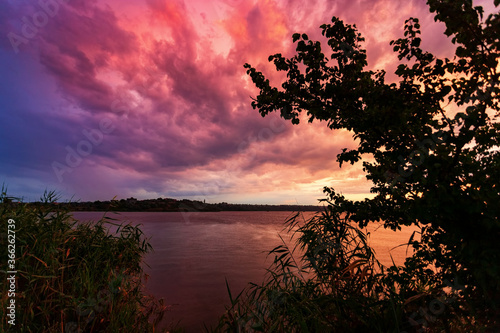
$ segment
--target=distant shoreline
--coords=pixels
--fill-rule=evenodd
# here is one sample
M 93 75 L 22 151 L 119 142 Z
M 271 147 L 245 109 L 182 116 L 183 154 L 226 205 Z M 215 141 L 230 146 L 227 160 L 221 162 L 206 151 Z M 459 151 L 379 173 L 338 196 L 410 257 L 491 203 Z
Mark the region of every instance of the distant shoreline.
M 27 204 L 35 206 L 43 206 L 65 208 L 70 211 L 93 211 L 104 212 L 109 211 L 132 212 L 208 212 L 231 211 L 314 211 L 318 212 L 323 210 L 323 206 L 307 205 L 279 205 L 257 204 L 233 204 L 224 202 L 220 203 L 207 203 L 200 201 L 183 199 L 181 200 L 166 198 L 139 200 L 135 198 L 129 198 L 118 200 L 86 202 L 74 202 L 52 203 L 33 202 Z

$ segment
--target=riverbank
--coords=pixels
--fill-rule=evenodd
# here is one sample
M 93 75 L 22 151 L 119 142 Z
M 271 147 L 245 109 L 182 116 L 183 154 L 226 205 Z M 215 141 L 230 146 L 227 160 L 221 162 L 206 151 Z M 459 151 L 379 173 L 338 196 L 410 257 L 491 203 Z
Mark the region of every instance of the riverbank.
M 105 201 L 81 202 L 64 202 L 50 203 L 36 202 L 28 204 L 35 207 L 56 208 L 56 207 L 65 209 L 69 211 L 110 211 L 133 212 L 207 212 L 230 211 L 323 211 L 323 207 L 314 205 L 278 205 L 256 204 L 235 204 L 223 202 L 221 203 L 208 203 L 200 201 L 184 199 L 180 200 L 169 198 L 163 198 L 140 200 L 133 198 Z

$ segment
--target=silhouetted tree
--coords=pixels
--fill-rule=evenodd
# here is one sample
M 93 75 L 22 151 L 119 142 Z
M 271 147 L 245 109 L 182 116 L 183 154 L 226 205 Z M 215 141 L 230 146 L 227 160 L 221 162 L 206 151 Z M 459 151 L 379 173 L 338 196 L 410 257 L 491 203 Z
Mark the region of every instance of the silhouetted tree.
M 286 72 L 287 78 L 280 88 L 271 86 L 269 80 L 249 64 L 244 66 L 260 92 L 251 104 L 263 117 L 272 112 L 280 112 L 281 116 L 296 125 L 303 119 L 323 121 L 331 129 L 348 129 L 359 144 L 356 149 L 342 151 L 337 157 L 339 164 L 362 162 L 366 176 L 372 183 L 371 191 L 376 197 L 359 201 L 348 200 L 331 188 L 325 188 L 332 210 L 363 227 L 372 222 L 383 220 L 386 228 L 399 229 L 402 225 L 420 225 L 421 240 L 409 239 L 416 252 L 402 267 L 389 269 L 388 278 L 401 284 L 400 292 L 408 297 L 423 292 L 414 289 L 416 280 L 433 288 L 441 288 L 451 281 L 465 285 L 461 295 L 475 316 L 488 320 L 498 318 L 500 302 L 500 191 L 499 56 L 500 17 L 498 12 L 484 17 L 482 7 L 474 7 L 471 0 L 429 0 L 428 4 L 435 17 L 446 25 L 445 32 L 455 47 L 455 57 L 441 59 L 421 48 L 420 25 L 417 18 L 410 18 L 405 23 L 404 38 L 390 42 L 400 61 L 395 73 L 399 79 L 396 83 L 386 82 L 384 70 L 366 70 L 367 57 L 362 45 L 364 40 L 353 25 L 346 24 L 336 17 L 320 27 L 332 52 L 325 54 L 319 41 L 311 41 L 306 34 L 293 34 L 293 40 L 296 44 L 296 54 L 288 59 L 278 53 L 269 57 L 278 71 Z M 494 0 L 495 7 L 499 6 L 500 0 Z

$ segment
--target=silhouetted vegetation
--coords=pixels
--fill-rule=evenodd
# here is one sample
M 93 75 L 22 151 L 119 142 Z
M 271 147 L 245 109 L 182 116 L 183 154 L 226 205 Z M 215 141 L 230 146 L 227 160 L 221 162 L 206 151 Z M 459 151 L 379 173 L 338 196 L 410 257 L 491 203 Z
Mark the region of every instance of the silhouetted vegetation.
M 2 244 L 0 255 L 6 263 L 8 258 L 12 259 L 6 271 L 16 271 L 7 275 L 15 277 L 15 284 L 1 282 L 0 332 L 153 332 L 167 308 L 163 302 L 145 294 L 143 287 L 145 276 L 142 266 L 143 256 L 152 249 L 139 227 L 129 224 L 120 224 L 107 216 L 98 221 L 83 223 L 75 220 L 65 208 L 54 204 L 56 198 L 53 192 L 44 194 L 40 205 L 20 203 L 17 199 L 9 197 L 3 188 L 0 197 L 0 224 L 2 228 Z M 8 323 L 10 310 L 6 307 L 11 304 L 11 300 L 15 300 L 15 321 Z M 15 286 L 15 297 L 7 291 Z M 7 229 L 10 236 L 7 242 Z M 15 229 L 7 228 L 11 224 Z M 8 252 L 14 255 L 8 257 Z M 13 245 L 8 249 L 7 244 Z
M 421 48 L 419 19 L 411 18 L 405 22 L 404 38 L 390 42 L 400 61 L 396 74 L 400 82 L 386 84 L 384 71 L 365 70 L 367 57 L 362 45 L 364 39 L 355 28 L 334 17 L 331 24 L 321 25 L 322 32 L 332 52 L 325 56 L 320 42 L 310 40 L 306 34 L 294 34 L 292 38 L 296 45 L 296 55 L 288 59 L 277 53 L 269 57 L 278 71 L 286 72 L 286 80 L 280 88 L 271 86 L 269 80 L 248 63 L 245 68 L 260 92 L 251 104 L 264 116 L 271 112 L 280 112 L 282 117 L 297 125 L 303 120 L 325 122 L 330 129 L 350 130 L 359 146 L 352 150 L 344 149 L 337 157 L 339 164 L 362 162 L 367 179 L 373 183 L 371 191 L 376 197 L 360 201 L 349 200 L 332 188 L 324 188 L 327 195 L 325 212 L 307 221 L 291 219 L 288 224 L 304 254 L 296 258 L 286 244 L 271 251 L 276 256 L 265 283 L 252 287 L 231 300 L 231 304 L 217 331 L 302 332 L 500 332 L 500 187 L 499 58 L 500 14 L 494 13 L 485 18 L 482 7 L 474 7 L 469 0 L 429 0 L 428 4 L 436 19 L 446 25 L 445 33 L 456 47 L 453 59 L 440 59 Z M 407 242 L 414 250 L 402 266 L 381 267 L 365 240 L 364 227 L 379 220 L 395 231 L 404 226 L 416 225 L 419 229 Z M 500 1 L 494 0 L 495 8 Z
M 27 204 L 34 207 L 39 207 L 43 206 L 47 209 L 63 208 L 69 211 L 104 211 L 131 212 L 206 212 L 229 211 L 318 211 L 322 210 L 322 206 L 306 205 L 273 205 L 251 204 L 233 204 L 224 202 L 211 204 L 195 200 L 163 198 L 141 200 L 131 197 L 132 198 L 118 200 L 86 202 L 66 202 L 50 203 L 36 202 Z

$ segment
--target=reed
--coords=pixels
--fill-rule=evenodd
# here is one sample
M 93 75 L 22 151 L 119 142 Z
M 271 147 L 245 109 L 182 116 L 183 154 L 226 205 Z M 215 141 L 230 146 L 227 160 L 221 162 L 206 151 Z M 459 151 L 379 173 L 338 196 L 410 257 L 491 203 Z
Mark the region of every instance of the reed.
M 8 324 L 6 320 L 7 296 L 7 283 L 1 283 L 2 294 L 0 310 L 0 332 L 154 332 L 167 308 L 164 302 L 144 293 L 143 286 L 146 277 L 141 266 L 144 255 L 153 249 L 139 227 L 129 223 L 121 224 L 109 217 L 103 216 L 98 222 L 79 222 L 66 210 L 57 208 L 49 210 L 46 206 L 19 202 L 14 198 L 8 196 L 4 187 L 0 199 L 0 224 L 2 228 L 2 243 L 0 255 L 3 267 L 7 260 L 6 231 L 8 218 L 16 221 L 16 317 L 15 326 Z M 46 192 L 40 200 L 45 203 L 54 203 L 58 200 L 54 192 Z
M 458 285 L 444 285 L 438 281 L 431 281 L 417 272 L 421 267 L 412 256 L 402 265 L 383 266 L 376 258 L 375 253 L 368 243 L 368 235 L 345 215 L 338 212 L 333 205 L 328 205 L 323 212 L 306 221 L 297 213 L 285 222 L 286 231 L 292 233 L 295 243 L 292 248 L 284 242 L 268 253 L 275 259 L 267 271 L 267 277 L 261 285 L 252 283 L 235 297 L 227 285 L 230 302 L 216 327 L 206 330 L 214 332 L 413 332 L 462 332 L 479 331 L 486 325 L 474 319 L 466 310 L 468 306 Z

